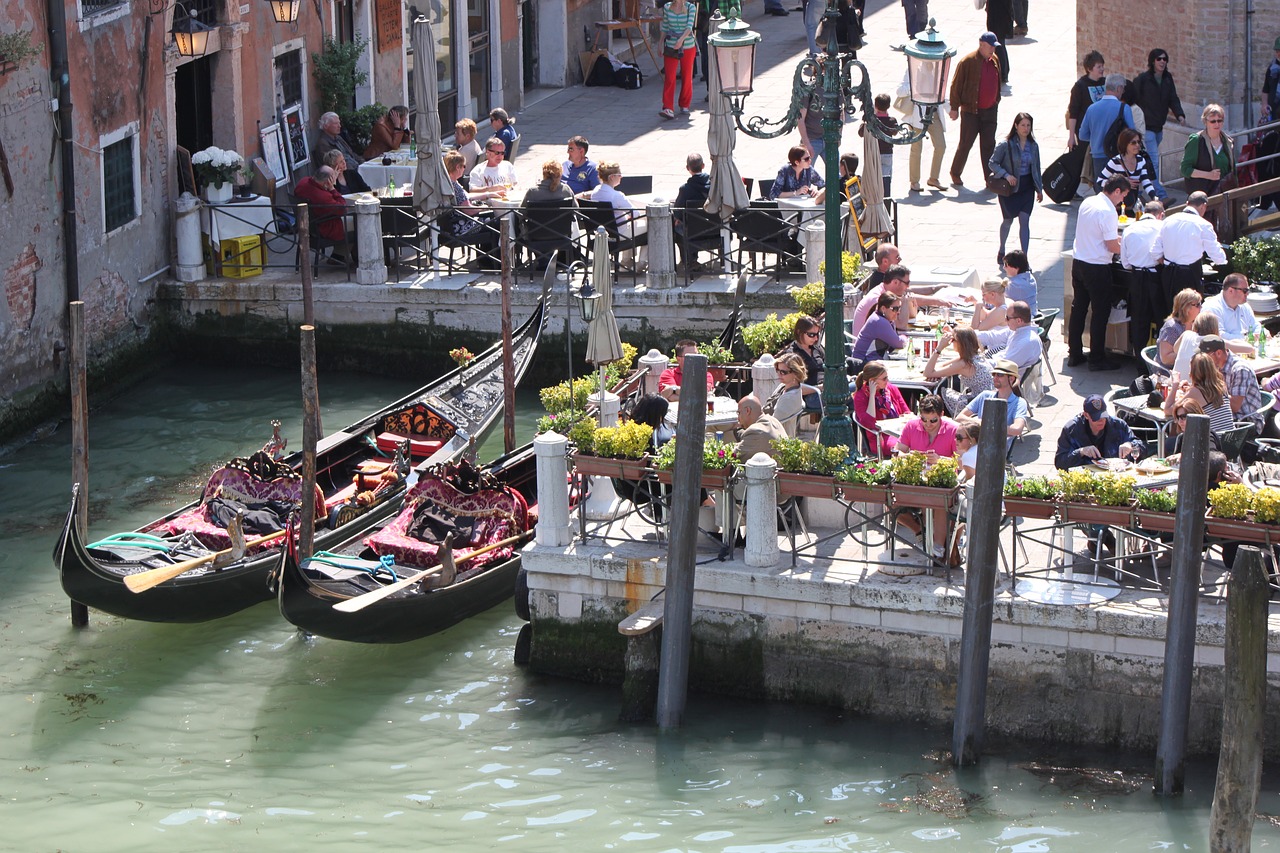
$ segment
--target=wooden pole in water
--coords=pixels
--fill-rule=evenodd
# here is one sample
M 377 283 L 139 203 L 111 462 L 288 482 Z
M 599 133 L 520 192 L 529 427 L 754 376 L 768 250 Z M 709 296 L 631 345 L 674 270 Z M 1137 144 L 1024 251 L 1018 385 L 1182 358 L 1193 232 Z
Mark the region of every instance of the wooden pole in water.
M 985 707 L 998 554 L 1007 436 L 1007 401 L 993 396 L 984 403 L 980 432 L 973 498 L 969 514 L 968 553 L 956 706 L 953 728 L 953 763 L 960 766 L 977 763 L 981 750 L 985 727 Z
M 72 418 L 72 466 L 73 482 L 78 485 L 79 494 L 78 507 L 75 523 L 81 538 L 86 542 L 88 523 L 88 500 L 87 377 L 87 348 L 84 336 L 84 301 L 74 301 L 69 304 L 69 382 Z M 77 627 L 87 626 L 89 619 L 87 606 L 75 601 L 71 601 L 71 623 Z
M 511 453 L 515 447 L 515 370 L 512 349 L 512 336 L 511 293 L 512 279 L 510 233 L 504 226 L 501 230 L 501 320 L 504 402 L 503 432 L 505 453 Z
M 299 203 L 297 210 L 296 231 L 299 249 L 299 264 L 301 276 L 304 316 L 303 321 L 305 325 L 314 327 L 315 322 L 314 315 L 310 238 L 309 217 L 309 206 L 305 203 Z
M 300 328 L 301 350 L 303 411 L 302 503 L 298 550 L 300 560 L 309 558 L 313 553 L 315 525 L 314 498 L 316 478 L 316 449 L 319 438 L 319 401 L 316 365 L 315 330 L 313 326 L 305 325 Z
M 706 417 L 706 355 L 691 354 L 684 357 L 676 436 L 676 459 L 673 474 L 670 545 L 668 553 L 657 705 L 657 723 L 662 730 L 681 726 L 687 693 L 695 571 L 695 553 Z M 722 533 L 731 543 L 736 531 L 727 529 Z
M 1185 751 L 1191 700 L 1198 601 L 1201 574 L 1205 508 L 1206 504 L 1210 431 L 1208 416 L 1192 414 L 1187 418 L 1178 482 L 1178 501 L 1175 513 L 1176 525 L 1172 547 L 1171 578 L 1161 701 L 1161 710 L 1154 785 L 1156 794 L 1169 796 L 1182 793 L 1185 780 Z
M 1262 551 L 1255 547 L 1240 548 L 1231 572 L 1227 602 L 1222 736 L 1211 818 L 1210 845 L 1211 853 L 1245 853 L 1250 850 L 1251 834 L 1260 786 L 1267 677 L 1267 629 L 1270 592 L 1264 567 Z

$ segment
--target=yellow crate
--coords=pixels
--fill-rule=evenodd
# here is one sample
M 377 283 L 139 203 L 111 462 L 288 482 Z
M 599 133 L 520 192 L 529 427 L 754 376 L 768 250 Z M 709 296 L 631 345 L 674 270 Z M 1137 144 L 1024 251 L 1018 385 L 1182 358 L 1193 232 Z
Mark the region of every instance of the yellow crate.
M 260 234 L 224 239 L 220 242 L 221 267 L 223 276 L 233 278 L 244 278 L 260 275 L 266 262 L 265 251 Z

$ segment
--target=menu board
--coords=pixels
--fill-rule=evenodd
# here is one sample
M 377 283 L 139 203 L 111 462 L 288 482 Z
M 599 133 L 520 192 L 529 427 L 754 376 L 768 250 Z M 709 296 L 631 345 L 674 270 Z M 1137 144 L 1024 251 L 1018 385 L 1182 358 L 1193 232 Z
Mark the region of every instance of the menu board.
M 383 52 L 400 46 L 403 38 L 403 0 L 375 0 L 375 13 L 377 25 L 377 51 Z
M 300 104 L 284 109 L 283 116 L 285 131 L 285 146 L 290 161 L 291 171 L 296 171 L 308 165 L 310 155 L 305 126 L 302 117 Z

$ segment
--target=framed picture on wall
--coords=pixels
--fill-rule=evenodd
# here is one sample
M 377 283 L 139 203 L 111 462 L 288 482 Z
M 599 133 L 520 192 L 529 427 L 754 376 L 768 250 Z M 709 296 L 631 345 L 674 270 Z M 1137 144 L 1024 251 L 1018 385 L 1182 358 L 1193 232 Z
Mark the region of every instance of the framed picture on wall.
M 289 170 L 285 168 L 285 157 L 284 144 L 279 124 L 272 124 L 266 127 L 260 128 L 260 134 L 262 158 L 269 169 L 276 184 L 289 183 Z
M 306 134 L 306 130 L 301 111 L 301 105 L 294 105 L 283 110 L 284 135 L 285 149 L 288 155 L 291 172 L 309 165 L 310 152 Z

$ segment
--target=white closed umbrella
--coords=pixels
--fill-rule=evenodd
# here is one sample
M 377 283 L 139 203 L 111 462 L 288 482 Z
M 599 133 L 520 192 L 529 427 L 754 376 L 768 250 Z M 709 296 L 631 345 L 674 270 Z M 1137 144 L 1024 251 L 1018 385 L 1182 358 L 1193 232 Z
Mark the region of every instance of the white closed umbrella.
M 709 90 L 712 94 L 710 102 L 710 116 L 708 134 L 708 148 L 712 163 L 708 198 L 704 206 L 704 210 L 726 221 L 737 211 L 749 205 L 749 197 L 733 157 L 736 141 L 736 132 L 728 101 L 721 93 L 721 87 L 715 50 L 709 50 Z
M 862 196 L 865 207 L 859 221 L 863 235 L 885 235 L 892 232 L 892 222 L 884 204 L 883 181 L 881 173 L 881 157 L 878 140 L 864 124 L 863 132 L 864 146 L 861 186 Z
M 452 207 L 454 202 L 452 182 L 443 164 L 436 72 L 435 42 L 431 23 L 424 15 L 415 19 L 411 28 L 411 40 L 415 58 L 414 89 L 417 109 L 414 128 L 418 158 L 414 188 L 414 204 L 424 214 L 430 216 Z
M 600 296 L 596 301 L 595 313 L 589 323 L 586 360 L 600 369 L 600 392 L 602 397 L 606 389 L 604 383 L 604 366 L 623 358 L 622 343 L 612 304 L 612 268 L 609 250 L 608 234 L 604 228 L 599 227 L 594 237 L 592 273 L 591 283 Z

